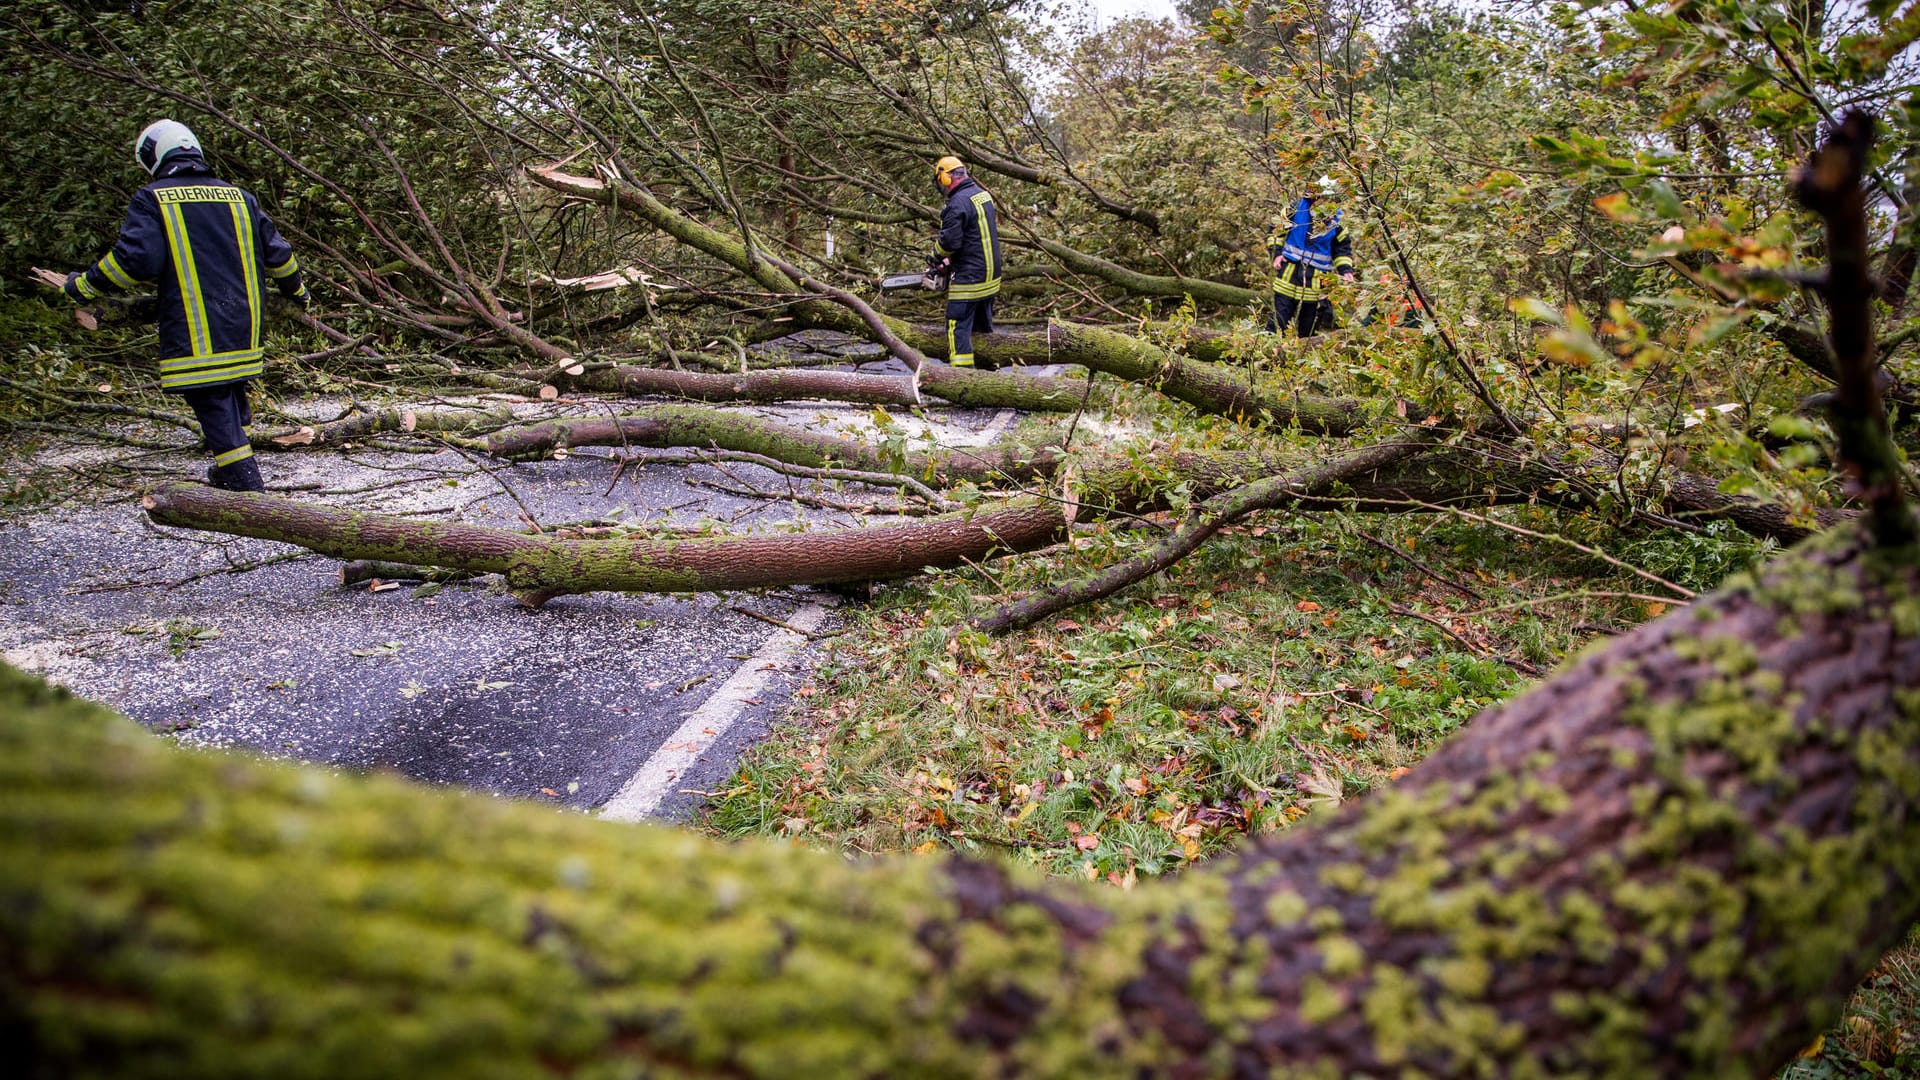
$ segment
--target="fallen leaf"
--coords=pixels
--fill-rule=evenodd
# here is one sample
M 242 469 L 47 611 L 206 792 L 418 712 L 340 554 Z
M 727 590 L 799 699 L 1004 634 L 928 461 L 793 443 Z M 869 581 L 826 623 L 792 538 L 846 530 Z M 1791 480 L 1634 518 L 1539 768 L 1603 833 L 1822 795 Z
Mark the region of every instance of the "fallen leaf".
M 554 797 L 558 797 L 560 793 L 552 788 L 544 787 L 539 789 L 542 794 Z
M 1301 601 L 1296 604 L 1296 610 L 1302 612 L 1307 613 L 1319 611 L 1322 607 L 1317 602 L 1309 601 Z
M 1099 842 L 1098 836 L 1093 834 L 1085 834 L 1073 838 L 1072 842 L 1074 846 L 1083 851 L 1091 850 L 1097 846 Z

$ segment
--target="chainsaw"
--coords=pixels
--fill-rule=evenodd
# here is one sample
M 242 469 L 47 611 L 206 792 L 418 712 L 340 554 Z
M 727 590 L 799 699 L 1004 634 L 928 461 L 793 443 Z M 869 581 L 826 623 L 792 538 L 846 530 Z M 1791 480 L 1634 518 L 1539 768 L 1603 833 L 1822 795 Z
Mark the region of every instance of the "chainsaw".
M 935 291 L 944 291 L 947 287 L 950 273 L 944 261 L 930 264 L 924 271 L 895 274 L 884 278 L 880 281 L 880 288 L 883 293 L 899 292 L 911 289 L 923 289 Z

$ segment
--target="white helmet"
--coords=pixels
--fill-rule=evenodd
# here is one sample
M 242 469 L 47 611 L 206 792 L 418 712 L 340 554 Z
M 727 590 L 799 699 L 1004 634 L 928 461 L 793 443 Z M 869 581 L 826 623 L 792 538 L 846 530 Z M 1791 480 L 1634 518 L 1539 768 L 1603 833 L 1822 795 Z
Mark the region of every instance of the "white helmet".
M 1315 182 L 1322 196 L 1332 197 L 1338 194 L 1339 185 L 1330 175 L 1323 175 Z
M 168 155 L 182 150 L 201 151 L 201 143 L 186 125 L 170 119 L 161 119 L 147 126 L 136 139 L 135 148 L 136 159 L 149 174 L 155 174 Z

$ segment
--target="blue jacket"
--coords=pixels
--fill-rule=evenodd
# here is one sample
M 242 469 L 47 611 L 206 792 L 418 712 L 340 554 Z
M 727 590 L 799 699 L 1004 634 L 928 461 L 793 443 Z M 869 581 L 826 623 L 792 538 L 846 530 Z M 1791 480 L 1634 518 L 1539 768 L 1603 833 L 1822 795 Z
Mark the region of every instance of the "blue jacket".
M 306 294 L 296 257 L 252 194 L 214 177 L 199 155 L 184 151 L 167 157 L 154 180 L 135 193 L 113 249 L 89 269 L 68 279 L 66 293 L 81 302 L 115 291 L 157 286 L 162 389 L 178 392 L 248 379 L 263 374 L 262 320 L 265 304 L 262 283 L 270 278 L 283 294 L 305 303 Z
M 1274 292 L 1308 301 L 1325 297 L 1325 287 L 1317 281 L 1319 274 L 1329 272 L 1352 273 L 1354 269 L 1349 233 L 1340 223 L 1341 214 L 1336 211 L 1326 230 L 1317 235 L 1312 234 L 1312 199 L 1302 197 L 1297 206 L 1287 233 L 1276 233 L 1267 239 L 1268 253 L 1285 261 L 1274 280 Z
M 970 177 L 956 184 L 949 193 L 942 213 L 942 228 L 936 245 L 938 254 L 949 258 L 951 277 L 948 292 L 949 300 L 974 300 L 994 296 L 999 292 L 1003 267 L 997 231 L 997 213 L 990 194 Z

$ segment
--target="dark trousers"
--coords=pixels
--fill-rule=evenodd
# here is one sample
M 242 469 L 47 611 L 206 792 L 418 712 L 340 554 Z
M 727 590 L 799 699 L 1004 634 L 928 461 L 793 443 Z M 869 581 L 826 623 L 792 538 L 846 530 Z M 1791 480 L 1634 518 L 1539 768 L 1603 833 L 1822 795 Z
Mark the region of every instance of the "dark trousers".
M 214 464 L 208 475 L 209 483 L 218 488 L 241 491 L 264 491 L 264 485 L 245 430 L 251 419 L 246 380 L 211 387 L 190 389 L 182 393 L 202 428 L 204 447 L 214 455 Z
M 948 360 L 951 365 L 963 367 L 976 366 L 972 339 L 975 332 L 984 334 L 993 332 L 992 313 L 994 296 L 976 300 L 949 300 L 947 304 L 948 346 Z M 998 363 L 988 362 L 976 365 L 985 370 L 995 370 Z
M 1303 301 L 1276 292 L 1273 296 L 1273 310 L 1267 328 L 1270 332 L 1280 333 L 1291 323 L 1295 323 L 1299 338 L 1313 337 L 1321 328 L 1331 328 L 1334 324 L 1332 304 L 1326 299 Z

